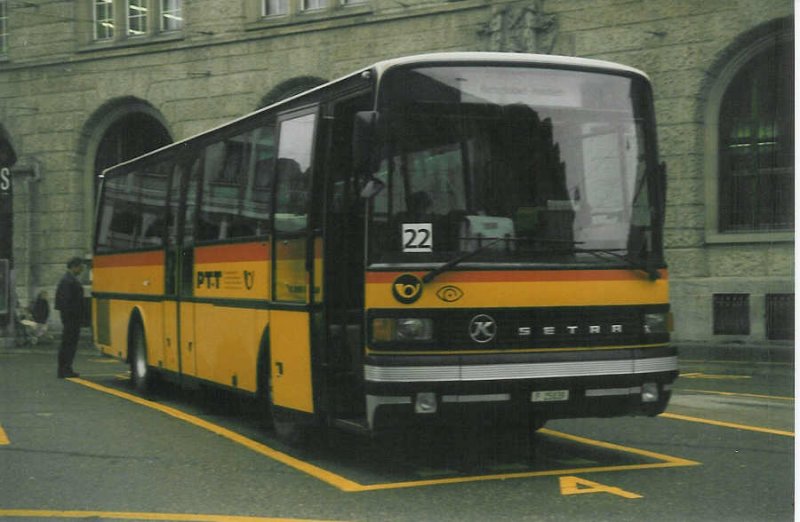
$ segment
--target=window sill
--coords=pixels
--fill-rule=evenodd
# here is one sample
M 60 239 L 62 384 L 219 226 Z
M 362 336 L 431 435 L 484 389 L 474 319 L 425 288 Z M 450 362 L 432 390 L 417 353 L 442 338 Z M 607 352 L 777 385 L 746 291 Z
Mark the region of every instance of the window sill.
M 310 9 L 291 13 L 270 15 L 262 17 L 255 21 L 248 22 L 245 26 L 245 31 L 252 31 L 261 29 L 297 25 L 308 23 L 329 21 L 356 16 L 373 14 L 370 4 L 365 3 L 361 4 L 348 6 L 338 6 L 333 8 Z
M 122 38 L 110 40 L 94 40 L 79 48 L 77 52 L 82 53 L 112 50 L 117 49 L 132 48 L 150 45 L 180 41 L 184 40 L 185 36 L 183 32 L 177 32 L 164 33 L 151 36 L 139 36 Z
M 706 231 L 705 244 L 734 244 L 757 243 L 777 243 L 784 242 L 789 243 L 794 242 L 794 231 L 766 232 L 729 232 L 725 233 Z

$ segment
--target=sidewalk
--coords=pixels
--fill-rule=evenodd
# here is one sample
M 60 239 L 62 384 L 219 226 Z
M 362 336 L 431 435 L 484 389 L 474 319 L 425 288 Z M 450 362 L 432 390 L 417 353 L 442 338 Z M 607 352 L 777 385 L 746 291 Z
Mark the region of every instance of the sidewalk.
M 60 333 L 50 334 L 51 339 L 44 339 L 40 340 L 35 344 L 17 344 L 14 337 L 0 337 L 0 352 L 25 351 L 54 352 L 58 351 L 60 343 Z M 82 331 L 78 343 L 78 351 L 91 350 L 97 351 L 92 340 L 91 333 L 87 331 Z
M 677 346 L 680 360 L 705 361 L 750 361 L 756 363 L 784 363 L 793 364 L 795 359 L 795 344 L 787 341 L 782 343 L 766 344 L 722 343 L 678 342 L 672 343 Z

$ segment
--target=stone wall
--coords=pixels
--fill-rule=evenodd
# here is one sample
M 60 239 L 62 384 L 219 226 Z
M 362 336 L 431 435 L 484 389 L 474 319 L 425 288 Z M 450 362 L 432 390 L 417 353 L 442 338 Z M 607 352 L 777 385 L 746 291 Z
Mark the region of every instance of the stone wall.
M 0 62 L 0 120 L 12 136 L 22 165 L 35 159 L 42 165 L 42 180 L 15 183 L 15 262 L 19 296 L 24 302 L 40 288 L 53 288 L 71 255 L 88 253 L 91 234 L 91 139 L 107 110 L 135 99 L 157 110 L 176 141 L 256 109 L 266 94 L 284 82 L 303 76 L 332 79 L 381 59 L 420 52 L 455 50 L 510 50 L 549 52 L 616 61 L 645 70 L 654 82 L 662 157 L 670 167 L 666 236 L 678 340 L 710 340 L 711 294 L 736 290 L 752 293 L 754 302 L 768 292 L 793 292 L 793 245 L 791 240 L 737 244 L 707 244 L 706 105 L 709 91 L 729 55 L 757 28 L 793 13 L 789 0 L 706 0 L 534 0 L 527 2 L 384 0 L 273 19 L 259 19 L 256 0 L 226 2 L 195 0 L 185 3 L 185 26 L 181 34 L 109 45 L 91 43 L 90 2 L 53 2 L 34 7 L 9 7 L 9 59 Z M 755 327 L 748 340 L 763 339 L 763 306 L 751 310 Z

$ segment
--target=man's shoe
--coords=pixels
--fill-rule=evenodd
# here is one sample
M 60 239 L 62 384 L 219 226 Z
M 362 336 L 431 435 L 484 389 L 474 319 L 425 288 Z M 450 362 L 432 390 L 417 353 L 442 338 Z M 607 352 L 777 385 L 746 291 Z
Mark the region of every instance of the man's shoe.
M 59 372 L 58 374 L 58 378 L 72 378 L 79 377 L 78 373 L 71 370 L 66 370 L 68 371 Z

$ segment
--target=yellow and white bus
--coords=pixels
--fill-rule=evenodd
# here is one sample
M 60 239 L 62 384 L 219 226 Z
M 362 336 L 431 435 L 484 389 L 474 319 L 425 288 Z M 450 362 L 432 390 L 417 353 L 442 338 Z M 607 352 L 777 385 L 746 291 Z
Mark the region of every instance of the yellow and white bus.
M 309 425 L 326 425 L 372 432 L 416 423 L 471 422 L 483 419 L 538 428 L 548 419 L 593 416 L 655 415 L 665 410 L 678 369 L 676 351 L 669 343 L 670 320 L 667 271 L 662 253 L 666 168 L 659 162 L 651 87 L 647 76 L 634 68 L 602 61 L 539 55 L 470 52 L 428 54 L 385 61 L 105 171 L 98 206 L 93 266 L 94 334 L 101 351 L 130 362 L 133 385 L 144 391 L 155 376 L 190 384 L 213 385 L 263 399 L 281 435 L 290 438 Z

